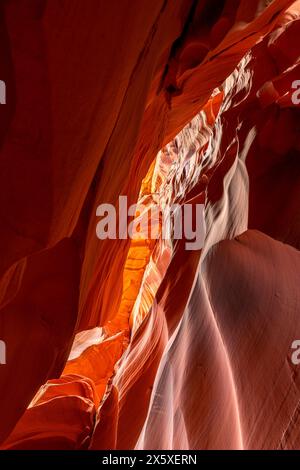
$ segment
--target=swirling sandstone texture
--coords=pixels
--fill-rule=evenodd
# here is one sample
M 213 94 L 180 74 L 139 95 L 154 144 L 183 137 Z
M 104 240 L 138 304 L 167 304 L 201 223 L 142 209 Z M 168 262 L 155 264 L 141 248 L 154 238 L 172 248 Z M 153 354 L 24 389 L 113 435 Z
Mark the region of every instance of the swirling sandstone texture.
M 0 338 L 7 346 L 6 364 L 0 365 L 0 440 L 2 449 L 300 449 L 300 367 L 291 362 L 291 343 L 300 337 L 300 111 L 292 84 L 300 78 L 300 1 L 286 0 L 7 0 L 0 2 L 1 77 L 6 83 L 7 104 L 0 106 L 0 277 Z M 166 213 L 172 204 L 204 203 L 206 233 L 203 249 L 186 251 L 185 240 L 166 239 L 100 240 L 96 237 L 96 208 L 102 203 L 118 204 L 120 194 L 128 196 L 128 204 L 137 203 Z M 158 231 L 164 222 L 157 220 Z

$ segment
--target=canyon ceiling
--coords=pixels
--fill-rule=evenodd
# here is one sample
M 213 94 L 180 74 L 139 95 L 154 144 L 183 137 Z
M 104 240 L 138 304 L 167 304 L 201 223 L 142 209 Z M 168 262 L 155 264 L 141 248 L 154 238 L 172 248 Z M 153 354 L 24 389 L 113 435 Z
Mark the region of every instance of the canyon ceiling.
M 5 364 L 0 364 L 0 449 L 300 449 L 300 367 L 291 360 L 293 342 L 300 339 L 300 92 L 300 0 L 5 0 L 0 2 L 0 79 L 6 84 L 6 103 L 0 105 L 0 338 L 6 346 Z M 121 195 L 127 196 L 129 203 L 158 208 L 163 214 L 174 204 L 204 204 L 205 238 L 202 249 L 186 251 L 184 239 L 100 239 L 96 236 L 97 206 L 110 203 L 117 207 Z

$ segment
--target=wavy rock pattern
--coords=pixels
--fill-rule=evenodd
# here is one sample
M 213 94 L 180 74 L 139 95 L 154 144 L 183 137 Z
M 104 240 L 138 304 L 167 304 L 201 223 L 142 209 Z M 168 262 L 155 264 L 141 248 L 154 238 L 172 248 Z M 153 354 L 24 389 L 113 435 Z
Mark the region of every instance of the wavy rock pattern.
M 8 0 L 0 5 L 3 78 L 7 84 L 7 105 L 1 107 L 0 237 L 3 249 L 0 264 L 0 336 L 7 344 L 7 365 L 0 365 L 0 440 L 2 449 L 289 449 L 300 447 L 299 416 L 299 370 L 291 361 L 291 344 L 300 334 L 300 254 L 300 224 L 299 105 L 293 103 L 293 82 L 300 79 L 300 0 L 152 1 Z M 185 240 L 98 240 L 95 231 L 97 206 L 103 202 L 116 204 L 120 195 L 128 195 L 128 202 L 167 213 L 172 204 L 205 204 L 206 237 L 202 251 L 186 251 Z M 158 231 L 167 222 L 157 220 Z

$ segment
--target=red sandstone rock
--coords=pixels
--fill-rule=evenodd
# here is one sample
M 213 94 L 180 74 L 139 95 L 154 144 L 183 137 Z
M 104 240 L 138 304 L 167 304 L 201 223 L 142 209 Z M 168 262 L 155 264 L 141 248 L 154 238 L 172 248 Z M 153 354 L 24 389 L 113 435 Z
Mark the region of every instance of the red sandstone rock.
M 2 253 L 0 261 L 0 338 L 7 342 L 7 365 L 0 365 L 0 438 L 3 449 L 141 449 L 266 449 L 299 447 L 299 371 L 290 361 L 291 343 L 299 337 L 300 226 L 299 221 L 299 107 L 292 101 L 292 83 L 300 78 L 299 49 L 300 2 L 291 0 L 257 1 L 240 0 L 214 1 L 110 1 L 7 0 L 0 8 L 3 78 L 7 81 L 8 104 L 0 113 L 0 217 Z M 129 204 L 137 201 L 166 210 L 173 203 L 205 203 L 206 236 L 203 251 L 185 251 L 184 240 L 156 241 L 100 240 L 96 238 L 96 207 L 103 202 L 117 204 L 119 195 L 127 195 Z

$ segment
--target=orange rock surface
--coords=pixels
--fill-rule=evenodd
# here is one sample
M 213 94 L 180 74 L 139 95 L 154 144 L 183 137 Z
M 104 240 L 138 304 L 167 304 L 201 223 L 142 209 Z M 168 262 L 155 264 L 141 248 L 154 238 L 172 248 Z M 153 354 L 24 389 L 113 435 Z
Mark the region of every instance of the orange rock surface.
M 6 365 L 0 364 L 0 449 L 292 449 L 300 447 L 300 369 L 291 362 L 291 343 L 300 337 L 300 162 L 299 104 L 295 103 L 293 83 L 300 78 L 300 1 L 286 0 L 174 0 L 112 0 L 108 2 L 96 0 L 8 0 L 0 5 L 2 77 L 7 83 L 7 104 L 0 107 L 0 234 L 2 253 L 0 260 L 0 338 L 7 346 Z M 175 203 L 205 204 L 206 235 L 202 250 L 186 251 L 184 239 L 99 240 L 96 235 L 96 208 L 102 203 L 118 205 L 119 195 L 127 195 L 129 204 L 159 209 L 163 215 Z M 146 214 L 135 212 L 136 219 L 143 220 Z M 165 222 L 157 220 L 159 232 Z

